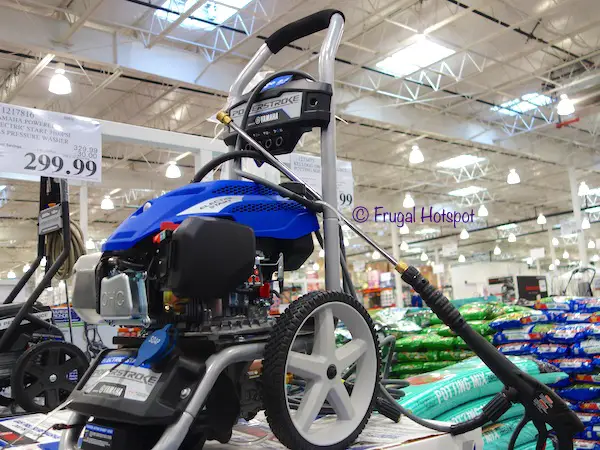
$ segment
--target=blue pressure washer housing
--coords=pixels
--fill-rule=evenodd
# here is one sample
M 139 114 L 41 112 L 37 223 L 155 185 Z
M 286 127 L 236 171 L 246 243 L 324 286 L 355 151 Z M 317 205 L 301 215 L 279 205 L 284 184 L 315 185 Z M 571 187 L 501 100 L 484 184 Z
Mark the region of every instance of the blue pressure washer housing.
M 252 228 L 256 238 L 297 239 L 315 232 L 319 227 L 315 213 L 294 201 L 283 197 L 273 190 L 253 182 L 230 180 L 222 180 L 208 182 L 194 183 L 180 187 L 144 204 L 119 226 L 107 240 L 103 246 L 102 251 L 121 251 L 130 249 L 143 240 L 159 232 L 163 222 L 179 224 L 189 217 L 204 216 L 228 219 Z

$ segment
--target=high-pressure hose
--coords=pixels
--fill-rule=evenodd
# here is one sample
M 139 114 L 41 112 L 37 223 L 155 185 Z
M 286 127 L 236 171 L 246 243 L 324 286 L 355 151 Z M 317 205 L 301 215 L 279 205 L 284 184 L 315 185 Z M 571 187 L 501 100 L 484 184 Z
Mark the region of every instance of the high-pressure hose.
M 72 275 L 74 266 L 79 257 L 86 254 L 86 249 L 82 231 L 79 225 L 75 221 L 70 221 L 71 238 L 70 251 L 66 260 L 57 272 L 56 277 L 62 280 L 66 280 Z M 60 229 L 47 235 L 46 244 L 46 251 L 47 259 L 51 262 L 55 261 L 61 253 L 63 249 L 63 234 Z

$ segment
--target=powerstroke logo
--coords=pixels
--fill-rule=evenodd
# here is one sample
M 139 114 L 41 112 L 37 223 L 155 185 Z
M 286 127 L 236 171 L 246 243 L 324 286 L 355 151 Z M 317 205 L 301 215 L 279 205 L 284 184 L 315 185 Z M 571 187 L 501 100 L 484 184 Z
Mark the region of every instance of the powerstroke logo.
M 293 94 L 282 95 L 281 97 L 270 99 L 255 103 L 251 108 L 249 115 L 252 116 L 262 112 L 293 105 L 301 103 L 302 97 L 301 93 L 291 93 Z M 245 105 L 236 108 L 231 111 L 230 117 L 234 119 L 243 115 L 245 109 Z
M 153 386 L 159 381 L 159 376 L 140 372 L 117 368 L 111 371 L 110 369 L 106 370 L 97 370 L 94 374 L 102 378 L 105 372 L 110 371 L 109 377 L 112 379 L 119 379 L 132 381 L 149 386 Z

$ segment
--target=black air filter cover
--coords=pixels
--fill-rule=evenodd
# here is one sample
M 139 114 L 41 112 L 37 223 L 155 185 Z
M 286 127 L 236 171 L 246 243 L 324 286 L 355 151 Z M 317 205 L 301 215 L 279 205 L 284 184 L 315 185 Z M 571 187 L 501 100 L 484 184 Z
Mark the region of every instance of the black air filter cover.
M 207 217 L 189 217 L 173 233 L 169 258 L 168 285 L 175 295 L 182 298 L 212 299 L 224 296 L 238 287 L 252 274 L 256 253 L 254 231 L 249 227 L 230 220 Z

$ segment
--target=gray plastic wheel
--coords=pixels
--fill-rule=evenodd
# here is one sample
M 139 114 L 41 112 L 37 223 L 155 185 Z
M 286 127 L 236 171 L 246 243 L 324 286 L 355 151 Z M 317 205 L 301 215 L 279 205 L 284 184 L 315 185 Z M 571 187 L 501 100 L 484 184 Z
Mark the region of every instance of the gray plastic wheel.
M 366 424 L 372 412 L 379 375 L 380 360 L 376 334 L 371 319 L 364 307 L 353 298 L 343 293 L 335 292 L 318 292 L 309 294 L 292 303 L 276 323 L 265 350 L 263 379 L 264 385 L 263 397 L 267 418 L 274 434 L 283 444 L 292 449 L 345 449 L 356 439 Z M 352 340 L 337 348 L 334 330 L 336 318 L 343 323 L 352 336 Z M 352 390 L 348 389 L 341 375 L 356 363 Z M 314 419 L 325 414 L 332 415 L 324 419 L 326 423 L 320 424 Z M 308 332 L 314 332 L 312 338 L 306 336 Z

